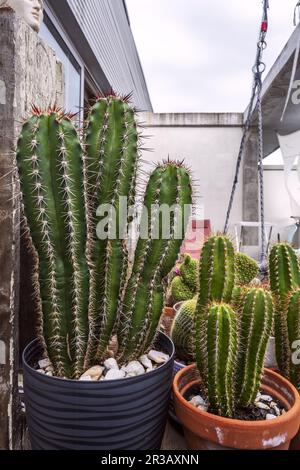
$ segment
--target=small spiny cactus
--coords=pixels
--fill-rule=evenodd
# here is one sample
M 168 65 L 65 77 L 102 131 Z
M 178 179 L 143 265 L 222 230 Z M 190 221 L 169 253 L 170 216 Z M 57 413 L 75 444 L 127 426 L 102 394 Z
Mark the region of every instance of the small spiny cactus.
M 249 284 L 255 279 L 259 272 L 259 268 L 257 262 L 247 255 L 238 251 L 235 255 L 235 273 L 236 277 L 235 284 L 242 285 Z
M 171 286 L 171 293 L 173 302 L 176 303 L 183 301 L 186 301 L 193 298 L 195 292 L 191 290 L 187 284 L 185 284 L 181 276 L 176 276 L 172 279 Z
M 183 281 L 193 292 L 197 292 L 197 291 L 199 287 L 199 261 L 195 259 L 191 258 L 191 256 L 187 254 L 185 255 L 184 256 L 184 260 L 179 269 L 180 275 L 182 277 Z
M 195 357 L 194 330 L 194 315 L 197 303 L 197 298 L 190 300 L 183 303 L 176 315 L 173 321 L 171 332 L 171 337 L 174 343 L 179 358 L 185 361 L 189 362 L 194 361 Z

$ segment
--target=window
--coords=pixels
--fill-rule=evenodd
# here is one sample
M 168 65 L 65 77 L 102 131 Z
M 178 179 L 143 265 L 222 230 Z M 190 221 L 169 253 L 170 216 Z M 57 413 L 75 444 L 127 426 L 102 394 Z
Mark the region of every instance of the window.
M 80 113 L 83 105 L 83 97 L 84 68 L 80 61 L 79 57 L 75 59 L 75 54 L 71 52 L 70 48 L 67 44 L 66 38 L 63 38 L 63 32 L 58 30 L 58 25 L 55 25 L 53 20 L 47 12 L 45 12 L 44 21 L 41 27 L 40 34 L 47 44 L 55 50 L 57 58 L 62 62 L 64 70 L 65 80 L 65 109 L 69 112 Z

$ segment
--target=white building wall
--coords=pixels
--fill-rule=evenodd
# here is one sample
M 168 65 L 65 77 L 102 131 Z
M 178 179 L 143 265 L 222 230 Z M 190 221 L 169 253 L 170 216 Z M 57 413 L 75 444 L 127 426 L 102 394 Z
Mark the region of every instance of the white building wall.
M 277 234 L 279 233 L 282 239 L 286 239 L 288 232 L 286 228 L 293 223 L 293 219 L 291 219 L 292 214 L 289 196 L 284 181 L 284 170 L 277 168 L 278 169 L 265 168 L 264 174 L 265 188 L 265 209 L 267 221 L 273 223 L 275 227 L 274 229 L 273 238 L 274 242 L 277 238 Z M 297 173 L 295 171 L 290 182 L 294 188 L 299 190 L 299 184 L 297 181 Z
M 175 159 L 185 159 L 187 165 L 192 169 L 193 177 L 197 180 L 198 202 L 203 208 L 203 213 L 199 212 L 199 218 L 210 219 L 214 231 L 223 230 L 226 212 L 234 175 L 236 159 L 242 134 L 242 115 L 238 114 L 143 114 L 140 119 L 149 127 L 145 132 L 153 137 L 146 141 L 145 146 L 152 148 L 153 152 L 144 152 L 143 159 L 152 162 L 157 162 L 168 157 Z M 242 170 L 241 179 L 236 194 L 231 219 L 231 223 L 242 220 Z M 144 165 L 144 169 L 149 169 L 148 165 Z

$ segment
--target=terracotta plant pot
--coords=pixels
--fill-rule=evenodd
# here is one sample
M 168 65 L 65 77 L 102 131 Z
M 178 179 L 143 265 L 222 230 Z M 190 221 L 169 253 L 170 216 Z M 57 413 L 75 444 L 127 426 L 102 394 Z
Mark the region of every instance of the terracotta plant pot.
M 300 450 L 300 416 L 299 418 L 299 425 L 298 423 L 299 428 L 298 432 L 292 441 L 291 440 L 290 450 Z
M 173 384 L 173 390 L 176 414 L 183 425 L 188 448 L 192 450 L 256 449 L 265 450 L 269 449 L 278 450 L 288 450 L 291 441 L 297 433 L 299 428 L 300 408 L 300 399 L 297 391 L 291 383 L 278 374 L 266 368 L 262 384 L 263 392 L 272 396 L 280 401 L 288 412 L 275 419 L 266 421 L 246 421 L 224 418 L 199 410 L 189 403 L 184 397 L 190 388 L 201 381 L 200 376 L 194 364 L 183 369 L 176 374 Z

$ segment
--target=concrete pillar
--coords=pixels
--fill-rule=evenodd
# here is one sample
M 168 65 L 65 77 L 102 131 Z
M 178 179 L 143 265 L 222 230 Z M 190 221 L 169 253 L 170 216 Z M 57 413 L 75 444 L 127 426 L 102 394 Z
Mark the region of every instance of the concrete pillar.
M 258 154 L 257 135 L 257 131 L 254 127 L 250 132 L 246 147 L 243 163 L 243 221 L 252 222 L 259 222 L 259 195 L 258 172 Z M 258 245 L 258 230 L 255 228 L 248 228 L 244 233 L 243 245 L 250 246 Z
M 20 214 L 19 189 L 15 178 L 14 151 L 21 123 L 30 110 L 32 104 L 42 107 L 58 104 L 63 105 L 63 81 L 62 66 L 57 61 L 53 50 L 40 39 L 37 34 L 10 10 L 0 10 L 0 228 L 0 389 L 0 449 L 18 449 L 20 440 L 18 421 L 20 414 L 18 391 L 19 352 L 18 348 L 19 338 L 20 232 Z

